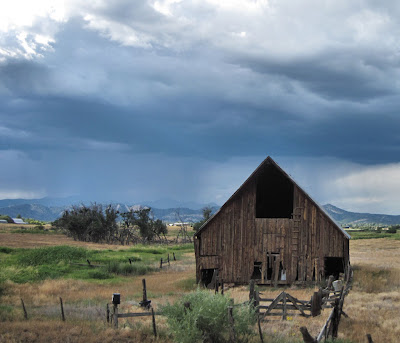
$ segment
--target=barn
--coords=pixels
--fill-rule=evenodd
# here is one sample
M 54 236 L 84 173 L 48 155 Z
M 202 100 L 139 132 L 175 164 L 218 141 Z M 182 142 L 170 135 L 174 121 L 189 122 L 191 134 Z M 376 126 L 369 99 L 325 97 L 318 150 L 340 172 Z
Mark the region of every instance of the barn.
M 270 157 L 267 157 L 234 194 L 227 201 L 199 230 L 195 235 L 196 280 L 206 285 L 210 284 L 216 275 L 226 283 L 247 284 L 253 278 L 257 284 L 274 285 L 283 285 L 319 282 L 331 275 L 337 276 L 341 273 L 346 273 L 349 265 L 349 235 Z

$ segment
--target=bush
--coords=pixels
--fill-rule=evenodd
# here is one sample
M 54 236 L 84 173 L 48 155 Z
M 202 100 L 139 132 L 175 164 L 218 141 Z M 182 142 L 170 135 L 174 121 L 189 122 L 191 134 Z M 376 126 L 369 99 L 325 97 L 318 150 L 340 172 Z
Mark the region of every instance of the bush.
M 120 275 L 144 275 L 148 273 L 149 272 L 154 271 L 154 268 L 147 266 L 143 264 L 132 264 L 117 262 L 114 261 L 109 263 L 106 270 L 108 273 L 112 273 Z
M 13 249 L 8 247 L 0 247 L 0 253 L 2 253 L 9 254 L 13 252 Z
M 230 325 L 228 315 L 228 308 L 230 305 L 230 299 L 225 295 L 213 294 L 204 290 L 198 290 L 182 297 L 179 301 L 172 305 L 168 304 L 162 308 L 163 315 L 167 316 L 167 323 L 177 342 L 186 343 L 202 342 L 204 341 L 218 343 L 228 342 Z M 256 318 L 256 314 L 253 308 L 249 305 L 241 305 L 234 307 L 233 313 L 235 324 L 235 330 L 238 342 L 247 342 L 255 334 L 251 326 L 255 324 Z

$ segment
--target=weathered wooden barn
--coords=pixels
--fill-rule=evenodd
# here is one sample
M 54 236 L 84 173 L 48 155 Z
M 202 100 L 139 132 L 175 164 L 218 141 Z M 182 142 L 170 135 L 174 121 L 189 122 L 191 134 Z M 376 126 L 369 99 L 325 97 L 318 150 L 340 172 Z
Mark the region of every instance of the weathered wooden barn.
M 195 235 L 196 275 L 197 281 L 208 285 L 216 273 L 225 283 L 246 284 L 253 278 L 258 284 L 278 285 L 321 281 L 332 274 L 346 273 L 349 262 L 349 235 L 286 173 L 282 170 L 272 158 L 267 157 L 243 184 L 228 200 L 199 230 Z

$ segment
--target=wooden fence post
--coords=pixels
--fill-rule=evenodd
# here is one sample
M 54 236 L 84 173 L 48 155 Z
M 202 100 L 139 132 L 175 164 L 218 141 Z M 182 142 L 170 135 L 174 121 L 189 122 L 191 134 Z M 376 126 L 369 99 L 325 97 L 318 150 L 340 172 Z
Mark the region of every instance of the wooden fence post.
M 21 297 L 21 302 L 24 314 L 24 319 L 26 320 L 28 319 L 28 315 L 25 307 L 23 299 Z
M 257 312 L 259 312 L 260 299 L 259 295 L 259 291 L 257 289 L 254 293 L 254 305 L 257 309 Z
M 230 326 L 230 343 L 236 343 L 236 335 L 234 325 L 233 311 L 233 307 L 231 306 L 229 306 L 228 309 L 228 315 Z
M 253 303 L 254 304 L 255 295 L 254 292 L 255 286 L 255 282 L 252 278 L 252 280 L 250 280 L 249 291 L 249 301 Z
M 153 331 L 155 337 L 157 337 L 156 323 L 155 318 L 154 310 L 155 309 L 151 308 L 152 317 Z
M 146 281 L 145 279 L 142 279 L 143 293 L 143 304 L 146 304 L 147 302 L 147 296 Z
M 160 270 L 162 268 L 163 260 L 161 257 L 160 264 Z
M 373 343 L 373 342 L 372 338 L 370 334 L 365 335 L 367 336 L 368 343 Z
M 224 295 L 224 282 L 222 278 L 221 281 L 221 295 Z
M 260 317 L 258 312 L 260 311 L 257 311 L 257 321 L 259 334 L 261 343 L 264 343 L 262 330 L 261 328 Z
M 113 309 L 114 309 L 113 313 L 114 327 L 116 330 L 118 327 L 118 304 L 113 304 Z
M 108 324 L 110 321 L 110 312 L 109 305 L 107 302 L 106 311 L 106 320 Z
M 173 251 L 173 260 L 176 261 L 175 253 Z
M 317 316 L 321 314 L 322 302 L 322 294 L 321 290 L 319 291 L 314 293 L 311 300 L 311 313 L 313 317 Z
M 170 264 L 170 255 L 168 252 L 168 256 L 167 259 L 169 266 Z
M 283 292 L 283 300 L 282 298 L 283 304 L 283 311 L 282 318 L 283 320 L 287 320 L 287 301 L 286 292 Z
M 64 311 L 62 298 L 60 296 L 60 303 L 61 311 L 61 315 L 62 321 L 65 321 L 65 318 Z

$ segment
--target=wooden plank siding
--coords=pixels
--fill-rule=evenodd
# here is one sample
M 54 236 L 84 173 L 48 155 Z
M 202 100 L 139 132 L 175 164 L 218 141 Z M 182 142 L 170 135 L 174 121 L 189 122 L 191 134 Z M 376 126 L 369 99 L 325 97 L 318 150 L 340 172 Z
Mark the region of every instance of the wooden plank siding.
M 272 255 L 277 264 L 282 264 L 282 268 L 286 271 L 286 281 L 280 279 L 279 284 L 303 282 L 321 281 L 325 276 L 325 270 L 324 261 L 326 257 L 342 257 L 347 265 L 349 258 L 349 243 L 348 238 L 341 230 L 302 189 L 293 182 L 293 213 L 292 218 L 256 218 L 256 197 L 257 179 L 253 174 L 242 186 L 201 229 L 195 236 L 196 274 L 198 283 L 201 278 L 201 269 L 218 269 L 220 277 L 227 283 L 244 284 L 248 283 L 252 275 L 255 262 L 262 262 L 262 278 L 257 283 L 264 284 L 272 284 L 272 280 L 266 280 L 268 260 L 272 264 Z

